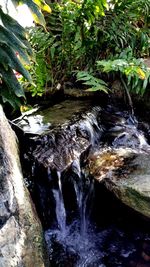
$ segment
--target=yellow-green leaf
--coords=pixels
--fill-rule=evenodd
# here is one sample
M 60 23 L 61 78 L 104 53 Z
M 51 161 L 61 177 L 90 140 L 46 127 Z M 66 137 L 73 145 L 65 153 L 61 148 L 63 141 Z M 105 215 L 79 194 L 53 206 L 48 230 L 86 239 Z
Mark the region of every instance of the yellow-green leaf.
M 33 0 L 35 4 L 37 4 L 42 10 L 47 12 L 50 13 L 51 13 L 51 9 L 50 6 L 45 3 L 45 1 L 39 0 Z
M 140 68 L 137 69 L 137 74 L 138 74 L 140 79 L 144 80 L 146 76 L 145 75 L 144 71 Z

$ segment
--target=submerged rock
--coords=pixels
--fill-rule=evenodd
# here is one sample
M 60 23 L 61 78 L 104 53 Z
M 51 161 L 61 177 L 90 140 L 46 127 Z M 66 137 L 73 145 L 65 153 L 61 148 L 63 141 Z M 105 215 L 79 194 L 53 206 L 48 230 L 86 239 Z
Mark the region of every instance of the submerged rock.
M 150 159 L 150 154 L 142 152 L 136 151 L 129 149 L 122 148 L 118 149 L 110 149 L 106 151 L 103 151 L 92 156 L 93 157 L 89 160 L 89 164 L 90 172 L 93 177 L 100 181 L 103 181 L 107 188 L 111 191 L 125 204 L 147 217 L 150 218 L 150 163 L 149 165 Z
M 0 267 L 42 267 L 46 266 L 44 262 L 43 245 L 43 235 L 41 225 L 31 200 L 28 192 L 24 185 L 23 180 L 20 164 L 16 139 L 15 135 L 8 123 L 1 106 L 0 107 Z
M 30 111 L 25 112 L 22 116 L 14 120 L 13 123 L 18 127 L 22 129 L 24 133 L 36 135 L 40 135 L 48 133 L 51 130 L 59 125 L 62 125 L 68 123 L 76 113 L 82 112 L 88 109 L 91 104 L 89 100 L 85 102 L 80 100 L 77 101 L 73 100 L 66 100 L 60 103 L 43 110 L 39 110 L 38 108 L 35 108 Z

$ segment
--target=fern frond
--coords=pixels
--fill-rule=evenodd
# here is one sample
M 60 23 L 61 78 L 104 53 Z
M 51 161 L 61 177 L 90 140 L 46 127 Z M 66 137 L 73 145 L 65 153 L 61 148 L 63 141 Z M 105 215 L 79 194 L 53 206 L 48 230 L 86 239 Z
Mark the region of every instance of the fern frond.
M 85 90 L 87 91 L 102 91 L 106 93 L 108 93 L 109 90 L 107 84 L 102 80 L 93 76 L 93 75 L 86 71 L 80 71 L 78 72 L 77 73 L 77 81 L 82 81 L 84 85 L 87 85 L 91 87 L 87 89 Z

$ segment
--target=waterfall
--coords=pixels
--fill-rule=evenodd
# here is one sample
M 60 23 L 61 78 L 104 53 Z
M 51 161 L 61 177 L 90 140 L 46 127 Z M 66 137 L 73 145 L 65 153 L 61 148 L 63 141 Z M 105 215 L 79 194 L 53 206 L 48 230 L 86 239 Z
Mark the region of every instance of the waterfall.
M 75 194 L 75 195 L 77 206 L 79 216 L 78 217 L 78 223 L 80 231 L 81 236 L 83 237 L 85 236 L 88 229 L 90 211 L 90 203 L 92 203 L 93 190 L 94 190 L 93 186 L 93 182 L 90 178 L 85 176 L 85 174 L 81 171 L 79 161 L 75 161 L 73 165 L 73 169 L 76 174 L 78 174 L 78 179 L 72 179 L 72 183 Z M 57 172 L 58 183 L 58 187 L 52 189 L 53 194 L 55 201 L 55 211 L 57 222 L 58 227 L 61 232 L 65 234 L 66 230 L 66 225 L 67 213 L 65 208 L 64 199 L 62 188 L 61 173 Z
M 88 232 L 89 218 L 91 210 L 90 204 L 92 203 L 92 198 L 94 189 L 93 186 L 93 181 L 88 177 L 89 178 L 85 178 L 84 182 L 82 182 L 82 186 L 80 188 L 76 189 L 76 195 L 78 202 L 79 215 L 80 223 L 80 232 L 82 237 L 86 236 L 87 230 Z M 76 187 L 78 187 L 77 185 Z
M 59 229 L 62 233 L 65 233 L 66 229 L 66 211 L 65 209 L 63 195 L 62 190 L 61 173 L 59 172 L 57 172 L 58 182 L 58 189 L 54 189 L 52 190 L 56 204 L 56 214 L 57 222 Z
M 79 216 L 80 226 L 80 233 L 83 238 L 85 236 L 87 231 L 88 231 L 89 218 L 91 209 L 90 204 L 92 203 L 92 199 L 94 190 L 94 186 L 93 180 L 84 173 L 84 170 L 81 169 L 80 162 L 79 160 L 75 160 L 72 165 L 72 170 L 77 176 L 77 178 L 72 180 L 72 183 L 74 188 L 77 206 Z
M 35 138 L 31 137 L 33 145 L 26 154 L 26 159 L 32 179 L 31 190 L 34 189 L 33 196 L 37 203 L 38 211 L 45 231 L 45 235 L 51 262 L 51 266 L 70 267 L 104 267 L 103 262 L 103 257 L 110 255 L 110 251 L 103 252 L 101 244 L 103 238 L 105 247 L 105 236 L 109 235 L 109 230 L 103 233 L 101 228 L 98 236 L 97 224 L 93 225 L 91 218 L 91 211 L 93 220 L 96 211 L 92 207 L 93 203 L 99 207 L 99 201 L 97 201 L 97 190 L 94 190 L 96 183 L 89 174 L 87 157 L 91 154 L 91 159 L 95 152 L 99 152 L 104 149 L 112 151 L 119 148 L 129 148 L 138 152 L 150 148 L 143 133 L 138 127 L 138 123 L 135 117 L 126 111 L 119 111 L 108 106 L 106 111 L 99 107 L 92 108 L 89 112 L 85 112 L 78 117 L 78 115 L 71 121 L 50 129 L 44 134 Z M 110 165 L 107 166 L 107 157 L 105 161 L 106 165 L 101 164 L 102 174 L 106 171 L 110 171 Z M 103 215 L 100 214 L 98 220 L 103 221 Z M 112 266 L 120 267 L 122 265 L 117 265 L 113 262 Z M 119 241 L 122 237 L 118 231 Z M 113 256 L 114 249 L 112 244 L 112 254 Z M 112 229 L 112 235 L 114 235 L 114 229 Z M 116 242 L 116 235 L 113 240 Z M 113 168 L 113 159 L 111 162 Z M 116 259 L 119 259 L 116 253 Z M 107 243 L 113 244 L 112 241 Z
M 87 191 L 88 192 L 83 193 L 82 198 L 82 203 L 80 209 L 80 223 L 81 227 L 80 232 L 82 237 L 86 236 L 87 230 L 88 232 L 89 218 L 90 210 L 88 210 L 89 206 L 88 208 L 88 200 L 91 198 L 92 190 L 91 184 L 89 184 Z
M 92 236 L 93 230 L 92 226 L 90 222 L 91 204 L 93 201 L 94 186 L 94 182 L 81 168 L 81 164 L 79 159 L 74 161 L 71 167 L 71 171 L 75 174 L 70 177 L 74 193 L 77 208 L 77 212 L 76 217 L 70 224 L 66 223 L 67 219 L 67 211 L 65 208 L 64 200 L 65 196 L 62 187 L 62 176 L 60 172 L 57 172 L 58 183 L 56 188 L 52 190 L 55 201 L 55 208 L 56 218 L 59 230 L 55 229 L 49 229 L 45 232 L 45 236 L 48 247 L 50 254 L 50 258 L 53 254 L 53 245 L 55 248 L 55 244 L 59 244 L 56 249 L 60 248 L 60 254 L 62 254 L 62 258 L 63 259 L 59 258 L 59 266 L 71 266 L 73 265 L 64 265 L 65 260 L 65 256 L 64 256 L 66 252 L 72 255 L 71 261 L 75 261 L 73 266 L 80 267 L 87 266 L 92 262 L 98 261 L 100 262 L 101 253 L 96 247 L 95 237 Z M 64 263 L 61 265 L 61 259 Z

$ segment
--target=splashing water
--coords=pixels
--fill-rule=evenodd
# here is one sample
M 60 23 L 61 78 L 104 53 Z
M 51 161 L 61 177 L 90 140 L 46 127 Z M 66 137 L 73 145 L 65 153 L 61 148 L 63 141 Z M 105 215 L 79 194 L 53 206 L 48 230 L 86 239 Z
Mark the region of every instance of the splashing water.
M 84 175 L 80 168 L 79 161 L 75 161 L 73 165 L 74 170 L 78 175 L 78 181 L 74 180 L 72 182 L 75 194 L 78 212 L 78 216 L 70 225 L 66 225 L 66 213 L 63 196 L 62 188 L 61 177 L 60 173 L 57 173 L 58 179 L 58 189 L 53 189 L 54 198 L 56 203 L 56 216 L 58 225 L 58 229 L 53 230 L 51 229 L 45 232 L 45 236 L 49 249 L 50 259 L 54 253 L 52 246 L 58 244 L 63 256 L 63 261 L 65 261 L 65 253 L 70 254 L 75 265 L 70 265 L 73 266 L 88 266 L 93 260 L 93 263 L 99 261 L 102 256 L 100 252 L 96 247 L 97 246 L 94 240 L 97 240 L 92 226 L 89 221 L 90 209 L 90 204 L 92 201 L 94 186 L 93 180 L 87 177 L 83 177 Z M 58 266 L 64 266 L 59 262 Z M 97 266 L 103 266 L 101 265 L 94 265 Z M 92 234 L 93 237 L 91 241 Z

